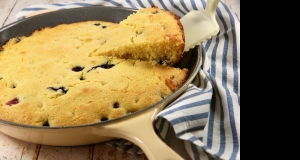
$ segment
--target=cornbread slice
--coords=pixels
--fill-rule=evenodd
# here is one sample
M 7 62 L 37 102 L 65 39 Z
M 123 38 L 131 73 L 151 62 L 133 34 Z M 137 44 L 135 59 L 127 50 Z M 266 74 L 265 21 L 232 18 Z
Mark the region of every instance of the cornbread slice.
M 130 52 L 128 52 L 130 58 L 145 60 L 150 61 L 157 62 L 164 65 L 168 65 L 172 66 L 178 62 L 182 57 L 185 45 L 185 42 L 183 28 L 178 18 L 174 13 L 160 9 L 156 7 L 151 8 L 147 8 L 140 10 L 135 14 L 130 15 L 128 18 L 119 23 L 121 28 L 125 27 L 133 30 L 133 33 L 131 35 L 131 43 L 125 43 L 121 46 L 125 48 L 130 48 Z M 120 54 L 125 56 L 120 56 L 126 58 L 126 51 Z M 122 43 L 122 39 L 120 39 L 120 43 Z M 144 52 L 140 52 L 141 49 Z

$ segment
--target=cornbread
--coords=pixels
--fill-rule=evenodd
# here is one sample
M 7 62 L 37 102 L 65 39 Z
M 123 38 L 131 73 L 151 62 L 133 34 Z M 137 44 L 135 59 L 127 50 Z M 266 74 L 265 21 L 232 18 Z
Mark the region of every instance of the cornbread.
M 110 55 L 128 59 L 137 59 L 159 63 L 165 65 L 169 65 L 171 66 L 175 64 L 182 58 L 182 54 L 185 46 L 183 28 L 177 16 L 170 12 L 154 7 L 155 8 L 148 8 L 140 10 L 135 14 L 130 15 L 127 19 L 121 21 L 119 25 L 113 25 L 107 28 L 105 37 L 110 37 L 103 39 L 103 44 L 94 52 L 90 55 Z
M 114 23 L 102 21 L 87 21 L 68 24 L 61 24 L 52 28 L 48 27 L 37 30 L 27 37 L 23 36 L 13 38 L 0 48 L 0 119 L 21 124 L 40 126 L 70 126 L 94 123 L 124 116 L 142 109 L 158 102 L 174 92 L 185 82 L 188 75 L 188 69 L 180 69 L 173 66 L 181 59 L 184 45 L 183 33 L 180 23 L 174 14 L 154 7 L 140 10 L 136 13 L 131 15 L 125 20 L 119 23 Z

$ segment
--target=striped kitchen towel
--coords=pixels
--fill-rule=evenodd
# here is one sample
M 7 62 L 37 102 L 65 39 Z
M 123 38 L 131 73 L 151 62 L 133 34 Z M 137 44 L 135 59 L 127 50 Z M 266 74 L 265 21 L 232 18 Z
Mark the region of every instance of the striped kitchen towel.
M 177 137 L 184 141 L 186 149 L 192 159 L 196 160 L 205 159 L 224 159 L 233 160 L 240 159 L 240 63 L 240 21 L 236 15 L 224 2 L 220 1 L 218 5 L 216 18 L 221 30 L 217 35 L 201 45 L 202 55 L 202 63 L 197 76 L 186 92 L 159 114 L 156 120 L 156 128 L 163 137 L 167 135 L 169 127 L 173 127 Z M 88 0 L 90 1 L 70 2 L 47 5 L 39 4 L 27 7 L 20 11 L 16 16 L 18 20 L 22 19 L 38 10 L 53 9 L 64 9 L 89 6 L 97 5 L 122 7 L 138 9 L 148 7 L 155 5 L 166 10 L 170 10 L 180 17 L 192 10 L 203 10 L 206 5 L 206 0 L 137 0 Z M 140 153 L 139 149 L 135 146 L 123 140 L 118 140 L 108 143 L 113 146 L 120 146 L 133 153 Z M 126 144 L 133 148 L 124 147 Z

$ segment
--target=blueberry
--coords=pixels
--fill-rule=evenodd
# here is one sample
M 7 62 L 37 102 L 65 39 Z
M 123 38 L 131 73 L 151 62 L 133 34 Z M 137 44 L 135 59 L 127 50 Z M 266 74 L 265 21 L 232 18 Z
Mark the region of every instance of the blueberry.
M 100 66 L 101 68 L 105 69 L 109 69 L 115 66 L 114 64 L 108 64 L 108 61 L 107 63 Z
M 107 118 L 101 118 L 101 121 L 106 121 L 110 119 Z
M 85 80 L 85 79 L 82 75 L 80 78 L 81 81 Z
M 161 57 L 158 63 L 162 65 L 162 64 L 166 64 L 169 65 L 170 63 L 170 59 L 165 56 Z
M 93 70 L 98 68 L 109 69 L 115 66 L 114 64 L 109 64 L 109 62 L 106 63 L 101 65 L 100 65 L 92 67 L 91 69 L 86 72 L 89 72 Z
M 113 106 L 113 108 L 119 108 L 120 106 L 121 105 L 117 102 L 115 102 Z
M 64 88 L 66 87 L 53 88 L 55 87 L 48 87 L 47 89 L 55 91 L 61 90 L 63 94 L 65 94 L 69 91 Z
M 72 67 L 72 71 L 77 72 L 79 72 L 83 70 L 84 68 L 85 67 L 77 66 L 73 68 Z

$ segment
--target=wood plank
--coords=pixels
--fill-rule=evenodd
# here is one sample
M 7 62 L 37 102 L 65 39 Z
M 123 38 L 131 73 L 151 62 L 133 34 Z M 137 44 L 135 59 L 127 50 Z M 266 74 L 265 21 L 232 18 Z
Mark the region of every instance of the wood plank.
M 0 0 L 0 27 L 3 27 L 4 24 L 6 19 L 9 15 L 17 0 L 8 0 L 10 1 L 4 0 Z
M 29 144 L 25 145 L 24 150 L 23 148 L 22 156 L 21 160 L 29 160 L 27 159 L 36 160 L 38 157 L 38 155 L 41 145 L 31 143 L 27 143 Z
M 113 147 L 111 147 L 104 143 L 100 143 L 95 145 L 94 150 L 93 160 L 129 160 L 148 160 L 147 158 L 144 154 L 140 155 L 127 153 L 119 150 Z
M 232 10 L 232 11 L 236 13 L 239 18 L 240 18 L 240 0 L 223 0 L 226 5 L 230 7 Z
M 231 0 L 231 4 L 233 4 L 231 6 L 232 10 L 236 13 L 239 19 L 240 19 L 240 0 Z
M 67 0 L 69 1 L 63 0 L 48 0 L 48 4 L 60 3 L 69 2 L 81 2 L 85 0 Z
M 17 2 L 13 9 L 12 9 L 11 13 L 8 17 L 4 24 L 5 25 L 7 25 L 16 21 L 17 21 L 16 16 L 16 14 L 24 8 L 32 5 L 44 4 L 48 4 L 48 1 L 46 0 L 17 0 Z
M 91 160 L 93 157 L 93 149 L 94 149 L 93 145 L 83 146 L 68 147 L 64 147 L 50 146 L 42 145 L 40 149 L 39 154 L 38 160 L 46 160 L 44 159 L 51 160 Z
M 15 139 L 6 135 L 1 132 L 0 133 L 0 160 L 13 159 L 35 159 L 33 158 L 37 157 L 37 150 L 39 149 L 39 145 L 33 144 Z

